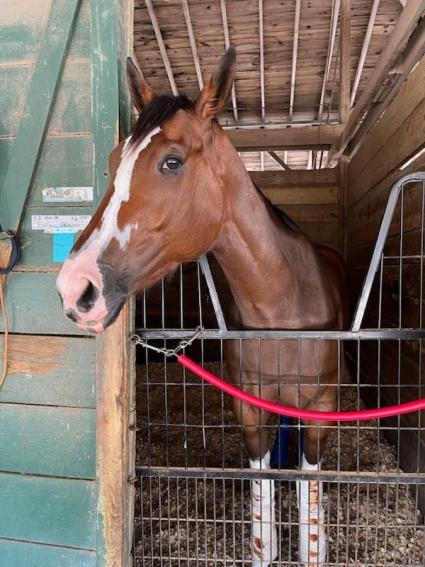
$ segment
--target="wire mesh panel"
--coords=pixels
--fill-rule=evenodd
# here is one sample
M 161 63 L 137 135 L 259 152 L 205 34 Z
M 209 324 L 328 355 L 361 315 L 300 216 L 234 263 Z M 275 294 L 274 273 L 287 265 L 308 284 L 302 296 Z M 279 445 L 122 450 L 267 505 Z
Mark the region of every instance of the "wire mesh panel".
M 300 532 L 299 495 L 303 482 L 315 481 L 327 543 L 327 566 L 355 565 L 380 567 L 425 566 L 425 428 L 423 412 L 375 421 L 321 424 L 284 419 L 257 410 L 258 419 L 248 424 L 242 406 L 161 354 L 147 349 L 140 352 L 137 387 L 137 490 L 134 539 L 135 564 L 158 566 L 251 566 L 255 482 L 263 491 L 270 483 L 277 533 L 277 555 L 271 565 L 300 565 Z M 190 337 L 196 324 L 208 328 L 185 353 L 224 380 L 231 378 L 242 390 L 248 383 L 257 395 L 268 396 L 270 384 L 278 378 L 275 395 L 282 404 L 305 407 L 308 398 L 335 397 L 337 410 L 344 411 L 384 406 L 425 397 L 423 309 L 424 184 L 416 182 L 407 193 L 402 183 L 395 215 L 383 238 L 379 237 L 377 271 L 370 278 L 371 295 L 359 301 L 367 329 L 348 332 L 290 331 L 216 331 L 217 323 L 199 265 L 182 267 L 177 275 L 143 298 L 142 335 L 151 346 L 174 348 L 181 338 Z M 262 453 L 271 450 L 271 467 L 253 470 L 245 445 L 252 429 L 258 431 Z M 321 457 L 320 470 L 307 471 L 300 467 L 306 437 L 317 439 L 317 455 Z M 220 267 L 213 265 L 213 273 L 222 296 Z M 334 362 L 324 375 L 322 361 L 327 355 Z M 262 529 L 272 529 L 266 522 Z

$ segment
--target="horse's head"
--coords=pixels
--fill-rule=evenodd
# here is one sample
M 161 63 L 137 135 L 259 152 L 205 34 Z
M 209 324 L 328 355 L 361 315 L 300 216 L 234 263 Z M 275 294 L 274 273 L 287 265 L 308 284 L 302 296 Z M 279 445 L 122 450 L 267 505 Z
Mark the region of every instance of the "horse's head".
M 220 178 L 220 162 L 215 160 L 217 152 L 213 118 L 224 107 L 230 92 L 234 75 L 235 52 L 230 48 L 222 60 L 219 72 L 212 76 L 193 105 L 184 97 L 156 96 L 143 77 L 139 68 L 131 59 L 127 60 L 127 78 L 132 100 L 140 114 L 132 135 L 113 150 L 110 157 L 111 184 L 92 219 L 74 246 L 59 274 L 57 283 L 65 314 L 85 330 L 102 331 L 115 320 L 128 295 L 149 287 L 183 262 L 193 260 L 212 247 L 218 236 L 223 222 L 224 208 L 223 184 Z

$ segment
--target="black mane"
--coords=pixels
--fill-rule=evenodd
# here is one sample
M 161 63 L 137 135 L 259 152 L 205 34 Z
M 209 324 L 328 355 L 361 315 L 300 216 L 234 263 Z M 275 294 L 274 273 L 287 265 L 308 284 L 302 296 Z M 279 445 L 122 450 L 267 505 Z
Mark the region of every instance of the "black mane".
M 161 95 L 154 98 L 152 102 L 145 107 L 139 116 L 130 140 L 130 145 L 134 145 L 139 141 L 145 138 L 147 134 L 177 113 L 181 109 L 191 108 L 194 104 L 185 96 L 177 96 Z M 280 220 L 290 229 L 297 232 L 301 232 L 301 230 L 295 222 L 281 209 L 272 204 L 256 185 L 254 184 L 261 197 L 268 203 Z
M 264 194 L 254 182 L 253 184 L 257 191 L 264 201 L 271 207 L 273 211 L 283 223 L 291 230 L 295 232 L 302 232 L 301 228 L 292 220 L 290 216 L 281 209 L 273 204 Z
M 154 98 L 152 102 L 145 107 L 139 116 L 137 121 L 130 141 L 130 145 L 134 145 L 139 141 L 145 138 L 147 134 L 177 113 L 180 109 L 191 108 L 192 102 L 185 96 L 174 96 L 162 95 Z

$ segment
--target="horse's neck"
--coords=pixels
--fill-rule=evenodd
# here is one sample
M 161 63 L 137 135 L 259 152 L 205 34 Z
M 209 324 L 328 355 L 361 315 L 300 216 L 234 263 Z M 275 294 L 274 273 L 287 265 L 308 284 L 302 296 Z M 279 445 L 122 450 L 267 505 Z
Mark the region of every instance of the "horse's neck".
M 258 193 L 242 165 L 238 163 L 235 172 L 228 174 L 226 179 L 229 213 L 220 236 L 212 251 L 223 270 L 232 292 L 241 323 L 249 327 L 271 327 L 276 323 L 276 311 L 287 313 L 289 322 L 296 297 L 296 281 L 282 242 L 285 229 L 278 228 L 263 200 Z

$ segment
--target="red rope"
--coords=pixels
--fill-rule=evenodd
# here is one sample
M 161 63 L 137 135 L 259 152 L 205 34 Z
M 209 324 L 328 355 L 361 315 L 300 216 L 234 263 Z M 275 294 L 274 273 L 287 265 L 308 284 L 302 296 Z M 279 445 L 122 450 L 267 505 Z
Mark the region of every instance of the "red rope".
M 202 367 L 184 355 L 181 355 L 177 357 L 179 363 L 193 373 L 212 385 L 235 398 L 261 409 L 269 412 L 300 419 L 329 422 L 362 421 L 382 418 L 400 415 L 425 409 L 425 397 L 418 400 L 376 409 L 339 412 L 328 412 L 304 410 L 282 405 L 262 399 L 247 393 L 219 378 Z

